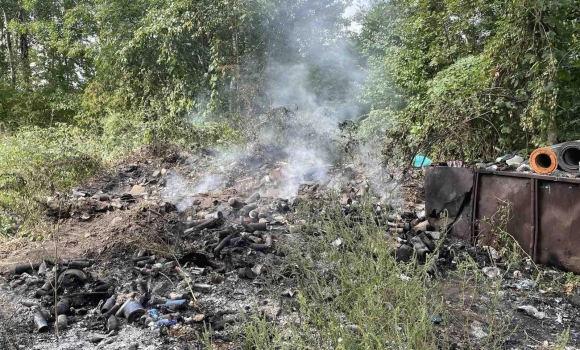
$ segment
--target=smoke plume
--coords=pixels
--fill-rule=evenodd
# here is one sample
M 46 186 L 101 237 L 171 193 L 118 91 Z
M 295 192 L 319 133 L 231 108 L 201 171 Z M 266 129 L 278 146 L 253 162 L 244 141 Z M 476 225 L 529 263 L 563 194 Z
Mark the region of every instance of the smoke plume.
M 328 172 L 343 155 L 343 145 L 339 124 L 346 120 L 359 118 L 366 108 L 356 101 L 360 86 L 365 78 L 365 71 L 354 53 L 352 41 L 353 29 L 353 15 L 362 3 L 357 0 L 349 4 L 332 1 L 325 5 L 318 1 L 297 2 L 292 14 L 282 13 L 267 24 L 273 28 L 284 28 L 283 32 L 270 38 L 266 52 L 268 59 L 264 71 L 264 80 L 261 103 L 267 112 L 257 115 L 250 113 L 244 116 L 245 133 L 249 137 L 242 145 L 218 151 L 219 156 L 214 159 L 214 166 L 208 175 L 190 184 L 174 176 L 168 179 L 165 198 L 179 203 L 178 207 L 181 211 L 191 205 L 191 195 L 217 189 L 227 184 L 232 185 L 232 177 L 240 176 L 240 166 L 249 171 L 256 171 L 264 164 L 281 167 L 278 190 L 278 197 L 289 198 L 296 195 L 303 180 L 327 181 Z M 355 155 L 356 163 L 363 164 L 374 179 L 373 185 L 382 197 L 392 191 L 383 180 L 377 146 L 357 149 L 361 156 Z M 257 74 L 254 70 L 257 64 L 248 58 L 242 71 Z

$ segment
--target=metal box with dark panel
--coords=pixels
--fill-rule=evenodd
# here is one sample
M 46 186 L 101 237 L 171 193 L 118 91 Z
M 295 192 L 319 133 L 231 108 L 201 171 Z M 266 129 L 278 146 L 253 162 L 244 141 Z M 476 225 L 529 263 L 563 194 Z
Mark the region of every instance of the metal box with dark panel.
M 481 170 L 472 171 L 466 168 L 440 167 L 429 167 L 426 173 L 425 187 L 427 215 L 433 220 L 442 215 L 446 215 L 452 223 L 450 234 L 474 243 L 491 244 L 493 240 L 490 230 L 490 224 L 499 219 L 496 215 L 504 205 L 509 205 L 510 213 L 507 230 L 519 243 L 523 250 L 531 256 L 536 262 L 560 267 L 570 271 L 580 272 L 580 179 L 566 178 L 514 172 L 493 172 Z

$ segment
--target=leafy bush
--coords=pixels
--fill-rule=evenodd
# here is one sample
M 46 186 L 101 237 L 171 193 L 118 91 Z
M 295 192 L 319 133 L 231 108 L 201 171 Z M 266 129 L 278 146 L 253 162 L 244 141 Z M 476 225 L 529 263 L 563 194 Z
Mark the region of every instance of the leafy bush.
M 393 150 L 412 156 L 420 152 L 442 160 L 459 158 L 468 160 L 493 159 L 495 155 L 521 150 L 528 151 L 535 147 L 580 138 L 580 124 L 577 117 L 580 108 L 580 47 L 578 39 L 580 28 L 576 13 L 580 8 L 577 2 L 570 1 L 476 0 L 466 7 L 463 1 L 451 0 L 436 2 L 411 2 L 396 0 L 380 0 L 362 17 L 363 29 L 359 39 L 361 49 L 369 57 L 369 76 L 361 97 L 376 110 L 390 116 L 395 126 L 389 130 L 385 150 L 391 159 Z

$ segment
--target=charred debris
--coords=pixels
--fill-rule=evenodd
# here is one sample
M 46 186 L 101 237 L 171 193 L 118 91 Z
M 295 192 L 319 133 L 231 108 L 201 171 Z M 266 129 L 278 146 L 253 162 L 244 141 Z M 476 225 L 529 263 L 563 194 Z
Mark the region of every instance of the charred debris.
M 146 348 L 146 343 L 161 344 L 196 341 L 203 332 L 211 332 L 212 340 L 226 342 L 234 341 L 234 326 L 256 311 L 272 323 L 291 316 L 283 312 L 282 303 L 296 297 L 296 286 L 292 280 L 293 268 L 286 266 L 283 242 L 308 233 L 301 231 L 297 211 L 300 203 L 339 194 L 339 198 L 331 203 L 338 208 L 351 225 L 360 224 L 363 204 L 372 206 L 374 222 L 384 229 L 385 239 L 392 242 L 392 253 L 399 262 L 408 262 L 415 258 L 422 263 L 433 254 L 437 254 L 432 270 L 433 276 L 454 268 L 455 259 L 462 251 L 471 255 L 491 279 L 504 272 L 493 262 L 499 258 L 492 247 L 473 246 L 446 234 L 451 221 L 429 218 L 425 210 L 422 176 L 413 172 L 406 180 L 392 176 L 402 183 L 400 189 L 406 200 L 397 209 L 371 196 L 364 175 L 355 171 L 352 165 L 329 170 L 326 180 L 302 180 L 295 196 L 284 198 L 277 197 L 288 165 L 266 164 L 260 166 L 259 177 L 246 176 L 242 171 L 225 186 L 205 192 L 187 194 L 189 206 L 181 211 L 177 208 L 184 198 L 162 199 L 169 177 L 192 167 L 190 156 L 175 155 L 160 165 L 149 162 L 120 167 L 116 175 L 87 187 L 53 199 L 47 204 L 47 215 L 57 222 L 72 221 L 88 224 L 102 217 L 112 218 L 110 225 L 117 227 L 126 221 L 115 212 L 131 212 L 130 220 L 148 219 L 139 225 L 146 230 L 136 231 L 127 226 L 113 234 L 127 236 L 125 243 L 89 249 L 82 258 L 47 258 L 16 265 L 8 276 L 9 291 L 20 304 L 19 322 L 28 323 L 28 331 L 36 334 L 35 342 L 38 349 L 54 341 L 54 333 L 84 346 Z M 538 290 L 527 273 L 512 280 L 526 290 Z M 532 306 L 520 305 L 526 317 L 550 317 Z M 342 242 L 338 239 L 327 244 L 340 247 Z
M 190 340 L 210 329 L 215 340 L 231 341 L 233 324 L 242 320 L 258 306 L 258 312 L 272 322 L 279 319 L 281 311 L 280 300 L 274 300 L 264 286 L 278 284 L 277 297 L 289 299 L 295 297 L 296 289 L 291 280 L 292 269 L 284 264 L 285 253 L 279 243 L 296 234 L 296 210 L 302 201 L 323 197 L 336 190 L 340 178 L 343 199 L 335 202 L 346 216 L 354 217 L 369 190 L 362 174 L 355 174 L 352 166 L 330 171 L 327 182 L 304 179 L 298 184 L 298 194 L 289 198 L 278 198 L 279 189 L 285 186 L 285 176 L 290 172 L 287 164 L 260 165 L 260 177 L 239 176 L 228 182 L 234 186 L 188 195 L 191 206 L 181 211 L 177 209 L 184 196 L 168 201 L 163 200 L 168 178 L 191 167 L 191 159 L 181 155 L 174 155 L 160 167 L 145 163 L 120 167 L 116 174 L 90 186 L 57 196 L 48 202 L 46 214 L 56 222 L 78 222 L 89 226 L 102 218 L 112 218 L 104 231 L 121 226 L 114 234 L 127 236 L 126 243 L 90 249 L 80 258 L 57 257 L 15 265 L 8 278 L 9 288 L 24 309 L 20 322 L 29 322 L 31 332 L 40 334 L 39 342 L 50 339 L 57 330 L 61 337 L 73 332 L 77 340 L 87 344 L 107 344 L 122 341 L 123 328 L 141 329 L 162 342 Z M 419 204 L 418 213 L 408 212 L 396 215 L 392 208 L 375 199 L 374 211 L 386 231 L 401 238 L 396 253 L 402 261 L 408 261 L 414 253 L 422 256 L 433 251 L 440 237 L 424 220 L 424 211 Z M 135 236 L 126 220 L 139 220 L 144 218 L 152 221 L 140 225 L 150 228 Z M 132 213 L 129 218 L 115 214 Z

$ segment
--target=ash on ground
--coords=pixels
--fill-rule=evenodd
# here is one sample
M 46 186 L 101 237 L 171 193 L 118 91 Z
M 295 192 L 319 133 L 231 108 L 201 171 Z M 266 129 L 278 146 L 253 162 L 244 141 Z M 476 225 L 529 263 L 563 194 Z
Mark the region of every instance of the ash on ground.
M 289 273 L 281 242 L 301 240 L 296 209 L 301 202 L 319 199 L 331 193 L 339 193 L 336 203 L 347 216 L 356 212 L 364 199 L 373 204 L 378 224 L 385 227 L 385 238 L 393 242 L 393 254 L 403 263 L 417 256 L 420 262 L 434 252 L 440 254 L 433 274 L 437 279 L 453 268 L 461 251 L 470 254 L 490 279 L 506 273 L 488 250 L 447 238 L 425 218 L 421 176 L 415 173 L 404 182 L 400 174 L 385 174 L 381 182 L 390 186 L 388 193 L 401 199 L 394 207 L 382 193 L 373 198 L 373 180 L 355 165 L 330 166 L 318 163 L 297 171 L 290 162 L 239 160 L 225 165 L 215 162 L 214 155 L 194 156 L 183 153 L 174 153 L 160 160 L 142 160 L 118 167 L 115 174 L 104 174 L 91 183 L 70 193 L 57 194 L 47 200 L 47 218 L 56 232 L 42 244 L 32 242 L 0 253 L 1 260 L 22 263 L 4 270 L 5 282 L 0 285 L 0 315 L 3 325 L 0 335 L 2 347 L 8 349 L 183 349 L 207 348 L 204 336 L 221 349 L 243 348 L 243 322 L 256 314 L 280 326 L 300 319 L 292 305 L 297 288 Z M 570 344 L 580 343 L 577 325 L 579 301 L 556 292 L 541 290 L 530 278 L 529 266 L 523 264 L 520 272 L 502 280 L 502 302 L 506 312 L 514 314 L 513 323 L 533 331 L 537 338 L 552 342 L 561 331 L 570 326 Z M 451 308 L 460 303 L 451 281 L 444 296 Z M 470 300 L 470 312 L 479 313 L 491 300 Z M 526 345 L 522 337 L 513 336 L 514 347 Z M 457 313 L 454 320 L 461 323 L 464 310 Z M 474 338 L 485 332 L 476 327 Z

